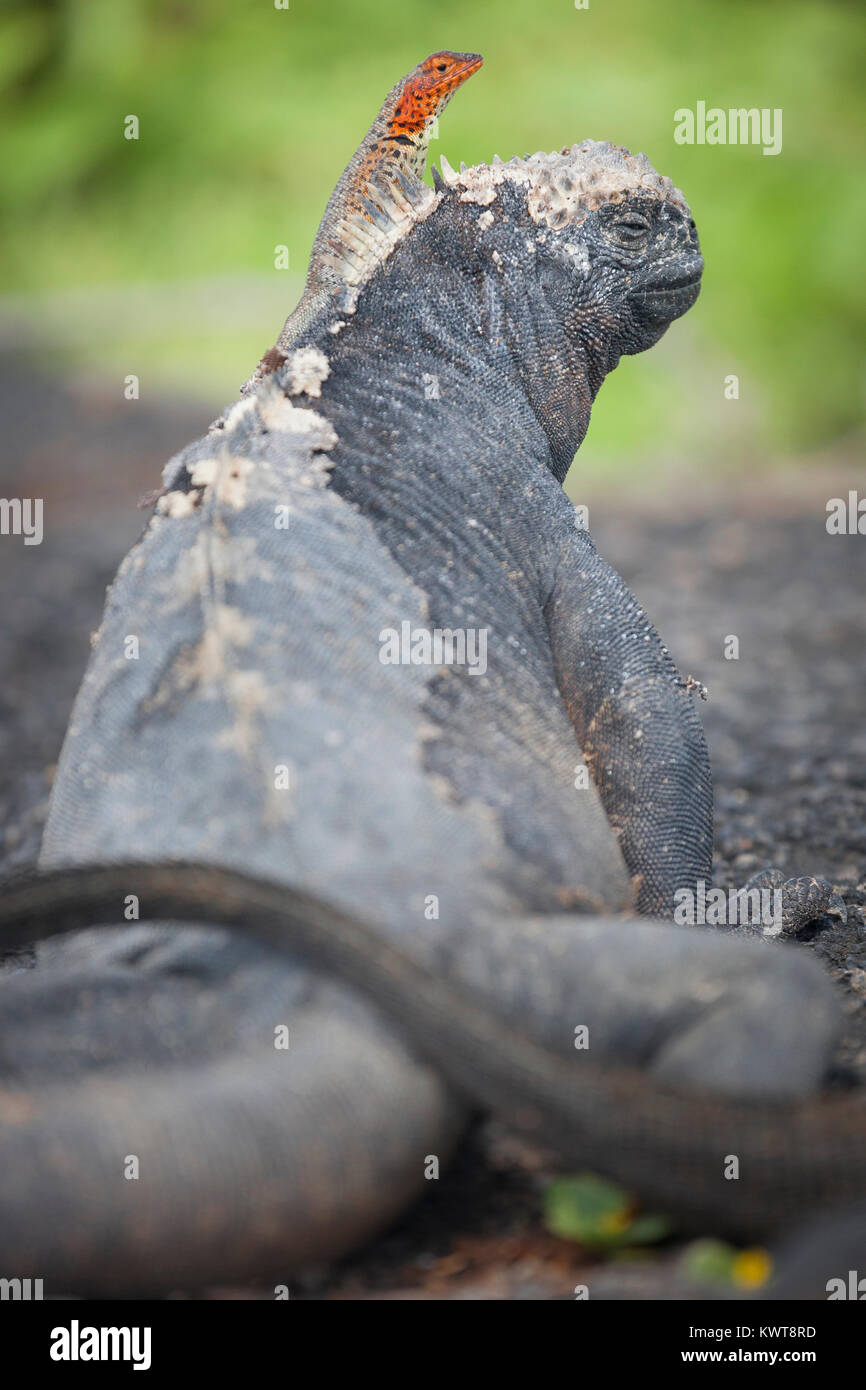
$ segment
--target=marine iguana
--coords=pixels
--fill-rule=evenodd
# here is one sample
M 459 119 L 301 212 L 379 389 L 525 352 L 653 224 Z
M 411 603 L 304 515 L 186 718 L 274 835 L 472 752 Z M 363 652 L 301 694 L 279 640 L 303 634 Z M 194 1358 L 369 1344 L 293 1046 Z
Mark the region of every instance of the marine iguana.
M 341 175 L 329 199 L 314 240 L 302 299 L 287 319 L 275 346 L 265 354 L 253 375 L 241 389 L 244 395 L 267 372 L 284 360 L 291 343 L 329 301 L 336 312 L 347 287 L 378 262 L 389 239 L 399 233 L 402 217 L 411 217 L 417 186 L 423 179 L 431 130 L 458 88 L 483 65 L 481 55 L 443 51 L 428 56 L 390 90 L 370 128 Z
M 636 917 L 669 915 L 675 892 L 710 877 L 711 780 L 703 734 L 685 683 L 631 593 L 598 554 L 560 487 L 603 379 L 624 354 L 648 349 L 697 298 L 703 261 L 685 199 L 639 155 L 589 140 L 560 152 L 469 169 L 414 188 L 411 223 L 363 277 L 336 333 L 331 310 L 314 314 L 285 364 L 227 413 L 222 430 L 190 446 L 169 464 L 157 514 L 119 571 L 61 755 L 41 861 L 62 875 L 2 895 L 2 942 L 11 946 L 102 915 L 195 918 L 188 930 L 135 923 L 44 943 L 37 968 L 4 979 L 0 993 L 2 1055 L 0 1237 L 8 1266 L 64 1290 L 116 1292 L 280 1276 L 348 1250 L 390 1220 L 421 1188 L 429 1154 L 446 1165 L 466 1119 L 463 1091 L 485 1104 L 533 1111 L 567 1149 L 720 1228 L 784 1220 L 802 1203 L 862 1191 L 863 1110 L 804 1101 L 821 1080 L 837 1024 L 830 982 L 800 953 Z M 486 634 L 486 666 L 452 661 L 471 634 Z M 424 661 L 434 632 L 451 634 L 440 665 Z M 788 895 L 826 902 L 827 886 L 793 883 Z M 741 1182 L 724 1181 L 727 1154 L 741 1157 Z M 399 665 L 382 657 L 408 624 Z M 141 868 L 65 868 L 147 859 Z M 575 1051 L 575 1029 L 589 1029 L 590 1054 Z M 152 867 L 185 858 L 205 867 Z

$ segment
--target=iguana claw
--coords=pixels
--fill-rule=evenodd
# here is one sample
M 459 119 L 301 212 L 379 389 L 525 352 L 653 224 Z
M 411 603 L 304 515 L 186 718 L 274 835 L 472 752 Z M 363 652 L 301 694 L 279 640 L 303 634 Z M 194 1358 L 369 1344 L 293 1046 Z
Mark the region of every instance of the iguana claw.
M 786 878 L 782 871 L 774 867 L 768 867 L 752 876 L 740 891 L 742 895 L 753 890 L 781 891 L 781 909 L 776 927 L 764 929 L 764 936 L 795 936 L 806 927 L 821 918 L 828 916 L 836 917 L 843 923 L 847 923 L 847 909 L 841 896 L 825 878 L 807 875 Z

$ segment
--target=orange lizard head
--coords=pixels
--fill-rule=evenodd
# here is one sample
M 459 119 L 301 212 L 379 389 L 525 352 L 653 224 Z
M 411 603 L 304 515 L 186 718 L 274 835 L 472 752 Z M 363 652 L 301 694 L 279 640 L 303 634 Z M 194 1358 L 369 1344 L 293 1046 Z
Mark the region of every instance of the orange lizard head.
M 424 130 L 429 123 L 442 112 L 456 90 L 479 69 L 483 61 L 481 55 L 444 51 L 431 55 L 414 69 L 403 81 L 389 124 L 389 134 L 394 136 L 415 134 Z

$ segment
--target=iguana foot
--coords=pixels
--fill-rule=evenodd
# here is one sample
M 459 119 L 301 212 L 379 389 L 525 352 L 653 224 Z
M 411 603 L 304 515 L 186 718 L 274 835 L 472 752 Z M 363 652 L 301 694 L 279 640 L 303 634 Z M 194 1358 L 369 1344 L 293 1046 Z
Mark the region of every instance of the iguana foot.
M 745 895 L 754 891 L 771 894 L 780 893 L 780 899 L 773 896 L 769 899 L 773 906 L 772 921 L 752 928 L 766 937 L 794 937 L 809 925 L 826 916 L 836 917 L 844 924 L 847 920 L 847 910 L 841 896 L 826 879 L 810 875 L 786 878 L 780 869 L 768 866 L 751 877 L 740 891 L 737 897 L 745 901 Z

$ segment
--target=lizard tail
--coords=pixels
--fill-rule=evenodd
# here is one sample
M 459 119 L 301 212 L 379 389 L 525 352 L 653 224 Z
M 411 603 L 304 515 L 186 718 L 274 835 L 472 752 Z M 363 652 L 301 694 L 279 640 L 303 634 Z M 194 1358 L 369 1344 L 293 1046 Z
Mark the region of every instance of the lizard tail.
M 51 935 L 100 922 L 116 924 L 126 895 L 136 892 L 147 920 L 213 921 L 244 931 L 271 947 L 301 956 L 355 988 L 396 1021 L 455 1089 L 556 1146 L 566 1161 L 607 1173 L 650 1202 L 700 1228 L 754 1236 L 783 1228 L 809 1210 L 866 1196 L 866 1107 L 858 1096 L 818 1097 L 779 1105 L 748 1103 L 661 1086 L 638 1069 L 610 1064 L 576 1051 L 569 1061 L 515 1031 L 490 1012 L 486 1000 L 423 966 L 357 919 L 299 890 L 214 866 L 173 863 L 78 867 L 6 882 L 0 891 L 0 948 L 21 947 Z M 228 1060 L 217 1067 L 235 1103 L 214 1121 L 208 1084 L 189 1102 L 187 1081 L 175 1095 L 147 1085 L 133 1096 L 108 1095 L 97 1104 L 102 1145 L 121 1106 L 125 1121 L 164 1133 L 163 1151 L 176 1147 L 175 1115 L 188 1112 L 181 1142 L 191 1142 L 187 1185 L 175 1205 L 193 1204 L 197 1226 L 219 1230 L 220 1204 L 234 1202 L 235 1186 L 248 1181 L 245 1162 L 234 1171 L 219 1169 L 220 1146 L 234 1125 L 244 1131 L 249 1093 L 257 1097 L 257 1113 L 279 1105 L 272 1075 Z M 12 1133 L 11 1163 L 3 1152 L 4 1181 L 0 1225 L 4 1238 L 17 1206 L 32 1221 L 36 1203 L 57 1201 L 41 1187 L 47 1174 L 8 1176 L 17 1158 L 31 1162 L 36 1136 L 49 1154 L 59 1132 L 68 1137 L 66 1154 L 52 1155 L 54 1182 L 60 1181 L 73 1146 L 89 1142 L 94 1099 L 89 1093 L 87 1119 L 74 1126 L 79 1092 L 41 1097 L 5 1095 L 1 1111 Z M 317 1179 L 319 1152 L 341 1150 L 348 1128 L 345 1115 L 336 1115 L 333 1134 L 307 1131 L 298 1167 L 286 1170 L 278 1159 L 262 1173 L 267 1182 L 308 1192 Z M 247 1268 L 259 1273 L 262 1232 L 251 1216 Z M 20 1157 L 14 1151 L 16 1116 L 28 1139 Z M 142 1258 L 155 1245 L 142 1222 Z M 320 1104 L 310 1124 L 321 1127 L 329 1108 Z M 337 1070 L 352 1066 L 345 1049 L 338 1048 Z M 338 1177 L 332 1169 L 321 1180 L 329 1194 Z M 63 1130 L 52 1119 L 53 1105 L 62 1107 Z M 68 1231 L 58 1224 L 56 1243 L 69 1241 Z M 288 1208 L 280 1219 L 298 1220 L 297 1208 Z M 276 1144 L 277 1127 L 263 1142 Z M 106 1198 L 98 1192 L 89 1208 Z

